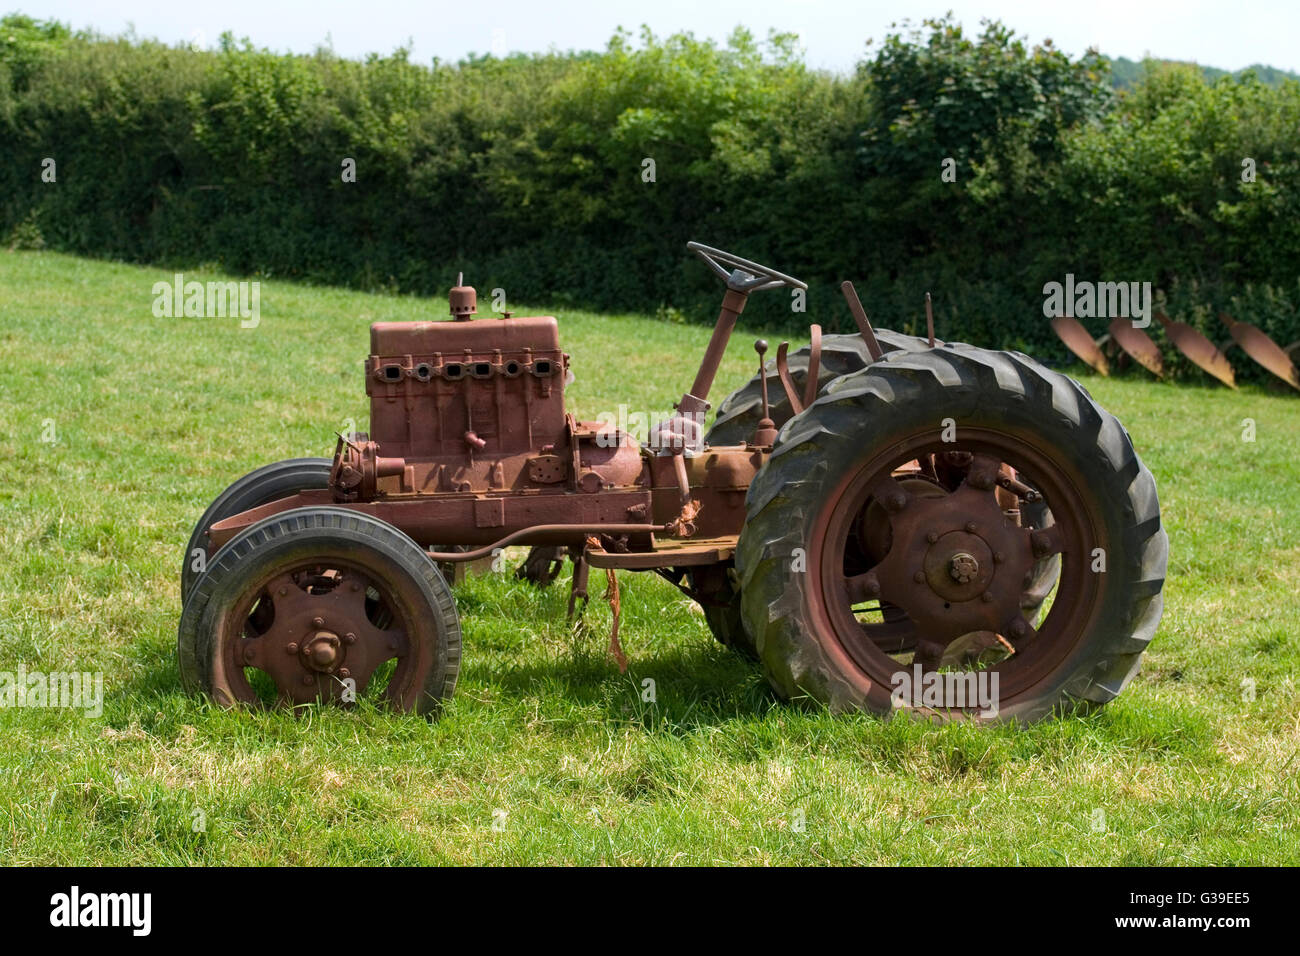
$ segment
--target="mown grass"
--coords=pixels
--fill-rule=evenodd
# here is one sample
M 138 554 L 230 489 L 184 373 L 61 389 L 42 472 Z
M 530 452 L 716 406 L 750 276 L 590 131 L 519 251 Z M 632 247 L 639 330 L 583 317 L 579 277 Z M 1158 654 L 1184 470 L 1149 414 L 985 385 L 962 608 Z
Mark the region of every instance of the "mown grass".
M 101 719 L 66 710 L 0 709 L 0 855 L 5 863 L 848 863 L 1215 864 L 1296 862 L 1300 704 L 1295 684 L 1300 576 L 1300 395 L 1088 377 L 1089 390 L 1124 421 L 1159 484 L 1171 553 L 1165 617 L 1142 674 L 1115 704 L 1091 718 L 992 730 L 827 715 L 775 701 L 759 671 L 715 644 L 695 606 L 656 577 L 623 574 L 624 643 L 632 665 L 623 675 L 604 652 L 609 612 L 596 595 L 578 632 L 565 626 L 565 582 L 541 592 L 503 575 L 471 580 L 457 589 L 467 651 L 457 698 L 437 723 L 364 709 L 291 715 L 223 712 L 181 693 L 173 660 L 180 551 L 198 513 L 231 479 L 271 459 L 328 452 L 345 419 L 367 417 L 360 369 L 370 320 L 435 317 L 442 303 L 264 282 L 260 328 L 242 331 L 234 320 L 154 318 L 150 286 L 171 273 L 42 253 L 0 253 L 0 462 L 0 669 L 103 671 L 107 698 Z M 709 330 L 628 316 L 561 315 L 562 341 L 578 370 L 570 404 L 584 418 L 626 402 L 633 410 L 667 409 L 688 382 Z M 718 389 L 739 385 L 753 365 L 749 332 L 734 341 Z M 644 679 L 655 681 L 656 702 L 642 701 Z M 1245 418 L 1255 420 L 1256 441 L 1242 441 Z

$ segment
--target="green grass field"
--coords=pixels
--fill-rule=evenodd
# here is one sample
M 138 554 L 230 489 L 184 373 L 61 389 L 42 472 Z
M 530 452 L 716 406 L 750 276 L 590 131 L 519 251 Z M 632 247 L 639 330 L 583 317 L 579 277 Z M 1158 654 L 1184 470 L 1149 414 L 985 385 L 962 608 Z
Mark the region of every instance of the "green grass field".
M 367 418 L 361 370 L 371 320 L 440 317 L 443 303 L 264 282 L 259 328 L 242 330 L 235 319 L 155 319 L 151 287 L 173 273 L 46 253 L 0 253 L 0 609 L 0 670 L 104 672 L 104 715 L 61 709 L 0 708 L 0 862 L 49 864 L 784 863 L 1279 864 L 1300 860 L 1300 697 L 1295 684 L 1300 626 L 1300 396 L 1273 389 L 1161 384 L 1136 377 L 1084 380 L 1096 398 L 1121 418 L 1158 481 L 1171 550 L 1165 616 L 1141 674 L 1115 703 L 1091 718 L 996 730 L 826 715 L 776 701 L 759 670 L 716 645 L 697 609 L 661 579 L 623 574 L 623 642 L 632 666 L 622 675 L 605 651 L 609 612 L 596 591 L 581 632 L 565 626 L 566 579 L 541 592 L 504 574 L 471 580 L 456 591 L 465 634 L 465 662 L 455 701 L 437 723 L 365 709 L 275 713 L 224 712 L 181 693 L 173 659 L 181 551 L 197 515 L 234 478 L 269 460 L 332 451 L 335 430 Z M 666 410 L 687 384 L 709 331 L 640 317 L 561 314 L 561 338 L 578 374 L 569 402 L 581 417 L 618 406 Z M 752 329 L 734 340 L 715 396 L 743 382 L 753 366 Z M 641 680 L 655 679 L 657 703 L 641 701 Z M 1243 419 L 1255 421 L 1255 442 L 1243 441 Z

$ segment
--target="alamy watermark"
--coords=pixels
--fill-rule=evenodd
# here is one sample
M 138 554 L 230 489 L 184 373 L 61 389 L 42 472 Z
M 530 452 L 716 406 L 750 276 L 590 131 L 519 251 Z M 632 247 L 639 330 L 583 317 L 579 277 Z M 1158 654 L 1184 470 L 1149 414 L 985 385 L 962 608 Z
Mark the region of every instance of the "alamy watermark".
M 678 411 L 632 412 L 627 404 L 620 404 L 616 412 L 604 411 L 597 414 L 595 421 L 604 426 L 596 435 L 595 442 L 598 447 L 607 448 L 618 447 L 625 435 L 647 434 L 646 446 L 656 450 L 673 447 L 678 437 L 702 434 L 707 412 L 682 412 Z M 671 422 L 675 424 L 667 430 L 651 426 L 663 425 Z
M 901 671 L 893 673 L 891 698 L 894 708 L 921 707 L 939 710 L 978 708 L 979 716 L 987 718 L 996 717 L 998 713 L 1000 674 L 996 671 L 940 672 L 924 670 L 920 664 L 915 664 L 911 672 Z
M 103 714 L 103 672 L 48 672 L 29 671 L 20 663 L 16 671 L 0 671 L 0 707 L 50 708 L 82 709 L 88 717 L 97 718 Z
M 1073 273 L 1067 273 L 1064 283 L 1049 281 L 1043 287 L 1044 300 L 1043 315 L 1049 318 L 1068 316 L 1075 318 L 1130 318 L 1134 328 L 1145 328 L 1150 325 L 1153 303 L 1151 282 L 1106 282 L 1076 281 Z
M 79 886 L 73 885 L 67 893 L 54 893 L 50 899 L 51 912 L 49 918 L 50 926 L 58 928 L 96 927 L 113 927 L 130 928 L 134 937 L 148 936 L 151 931 L 152 894 L 148 892 L 95 893 L 82 891 Z
M 260 281 L 210 281 L 205 284 L 196 280 L 185 281 L 183 273 L 176 273 L 170 283 L 164 280 L 154 283 L 151 291 L 154 298 L 152 309 L 154 316 L 161 318 L 212 318 L 239 317 L 241 328 L 256 328 L 260 322 Z

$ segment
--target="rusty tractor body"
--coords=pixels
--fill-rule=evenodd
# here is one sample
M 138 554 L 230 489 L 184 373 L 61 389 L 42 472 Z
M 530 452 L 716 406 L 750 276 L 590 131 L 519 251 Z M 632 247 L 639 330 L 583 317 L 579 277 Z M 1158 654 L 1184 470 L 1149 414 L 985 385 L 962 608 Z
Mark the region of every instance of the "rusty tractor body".
M 815 325 L 809 348 L 765 362 L 766 343 L 756 343 L 759 373 L 722 403 L 712 431 L 702 428 L 720 360 L 750 294 L 770 288 L 807 288 L 794 278 L 720 250 L 690 245 L 727 286 L 717 323 L 692 385 L 644 443 L 609 423 L 577 422 L 563 403 L 569 364 L 553 317 L 476 318 L 475 292 L 461 283 L 451 289 L 449 321 L 374 323 L 365 370 L 370 432 L 340 436 L 334 458 L 282 461 L 241 478 L 213 503 L 195 528 L 186 557 L 178 651 L 183 682 L 226 705 L 298 705 L 374 698 L 397 708 L 433 712 L 453 690 L 462 649 L 453 596 L 439 567 L 475 561 L 520 544 L 535 547 L 520 574 L 546 584 L 566 560 L 573 561 L 570 612 L 586 595 L 590 567 L 605 570 L 615 619 L 610 648 L 623 667 L 615 571 L 658 572 L 699 602 L 717 638 L 760 662 L 780 695 L 818 699 L 836 709 L 900 710 L 951 718 L 1028 720 L 1103 704 L 1131 677 L 1159 616 L 1166 547 L 1152 481 L 1120 425 L 1070 380 L 1017 355 L 937 342 L 913 338 L 873 329 L 849 282 L 843 288 L 860 335 L 824 337 Z

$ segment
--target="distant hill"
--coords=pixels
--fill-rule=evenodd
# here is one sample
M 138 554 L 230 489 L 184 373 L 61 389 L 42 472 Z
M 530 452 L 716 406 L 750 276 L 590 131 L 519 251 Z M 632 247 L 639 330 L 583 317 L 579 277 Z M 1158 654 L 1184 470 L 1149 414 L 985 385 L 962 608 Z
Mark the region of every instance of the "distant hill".
M 1130 89 L 1143 74 L 1143 61 L 1136 61 L 1123 57 L 1118 57 L 1111 60 L 1112 72 L 1112 85 L 1118 89 Z M 1252 69 L 1264 84 L 1275 87 L 1279 86 L 1287 79 L 1300 80 L 1300 73 L 1257 64 L 1235 72 L 1231 75 L 1238 76 Z M 1179 63 L 1185 65 L 1198 66 L 1208 81 L 1213 81 L 1230 73 L 1225 70 L 1184 61 L 1156 60 L 1161 63 Z

